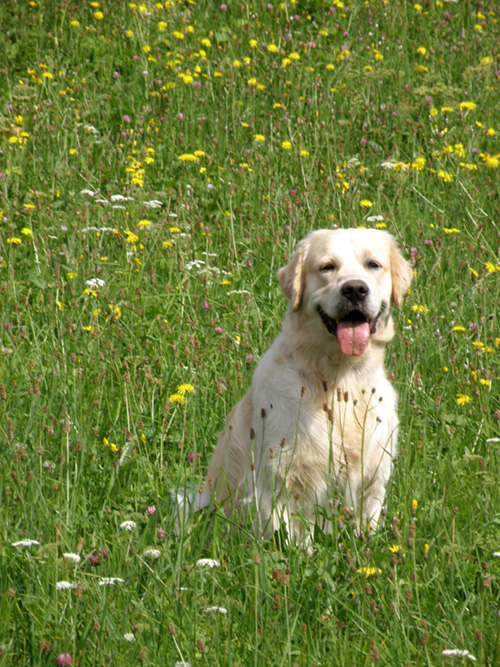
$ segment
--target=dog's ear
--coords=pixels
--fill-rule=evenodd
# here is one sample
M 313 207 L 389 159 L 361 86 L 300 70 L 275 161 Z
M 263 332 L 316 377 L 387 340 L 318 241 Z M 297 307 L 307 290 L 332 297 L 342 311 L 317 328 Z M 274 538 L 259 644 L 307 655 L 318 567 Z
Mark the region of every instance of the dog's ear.
M 398 307 L 401 305 L 402 299 L 408 290 L 413 278 L 413 269 L 410 263 L 406 260 L 404 258 L 394 242 L 391 244 L 391 266 L 392 288 L 392 297 L 394 304 Z
M 305 285 L 305 262 L 310 242 L 307 237 L 298 244 L 292 257 L 287 265 L 278 270 L 278 276 L 283 293 L 288 298 L 291 303 L 293 311 L 297 310 L 300 304 Z

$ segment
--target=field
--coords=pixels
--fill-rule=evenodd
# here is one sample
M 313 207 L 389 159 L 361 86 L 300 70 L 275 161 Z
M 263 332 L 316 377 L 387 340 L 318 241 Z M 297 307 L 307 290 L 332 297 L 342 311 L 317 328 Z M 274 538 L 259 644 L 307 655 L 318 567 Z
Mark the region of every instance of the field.
M 4 0 L 0 5 L 0 339 L 0 665 L 242 666 L 500 665 L 500 416 L 498 367 L 500 351 L 500 8 L 493 2 L 346 0 L 183 2 Z M 311 555 L 277 537 L 269 542 L 256 539 L 245 524 L 227 522 L 219 512 L 199 512 L 188 529 L 176 535 L 173 494 L 199 486 L 229 410 L 245 392 L 257 362 L 279 331 L 287 304 L 275 276 L 298 240 L 314 228 L 375 226 L 392 232 L 416 271 L 413 285 L 396 317 L 397 332 L 386 359 L 400 397 L 401 443 L 382 530 L 359 539 L 341 503 L 334 536 L 317 533 Z

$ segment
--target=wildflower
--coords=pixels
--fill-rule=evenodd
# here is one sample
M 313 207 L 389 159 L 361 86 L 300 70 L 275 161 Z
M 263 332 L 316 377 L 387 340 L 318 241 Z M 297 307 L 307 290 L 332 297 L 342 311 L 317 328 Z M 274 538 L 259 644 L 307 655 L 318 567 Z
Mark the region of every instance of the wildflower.
M 220 562 L 216 560 L 212 559 L 204 558 L 203 559 L 199 559 L 196 564 L 196 566 L 202 568 L 207 567 L 212 568 L 216 567 L 220 567 Z
M 465 101 L 465 102 L 460 103 L 459 107 L 460 111 L 467 110 L 475 110 L 477 106 L 477 104 L 473 102 L 469 101 Z
M 443 228 L 443 230 L 446 235 L 455 234 L 460 234 L 461 232 L 459 229 L 455 228 Z
M 430 549 L 430 545 L 427 543 L 425 543 L 424 546 L 424 555 L 427 555 Z
M 40 545 L 40 544 L 41 543 L 36 540 L 26 539 L 13 543 L 12 544 L 13 547 L 28 547 Z
M 421 314 L 425 314 L 429 312 L 429 310 L 427 306 L 423 304 L 414 304 L 412 307 L 412 311 Z
M 190 383 L 180 384 L 177 390 L 178 394 L 184 395 L 185 393 L 189 393 L 194 392 L 194 388 L 193 385 L 189 384 Z
M 423 46 L 419 46 L 416 51 L 419 55 L 423 55 L 424 57 L 427 53 L 427 49 Z
M 81 557 L 79 554 L 69 553 L 63 553 L 63 558 L 67 561 L 71 561 L 75 563 L 79 563 L 81 561 Z
M 418 500 L 416 499 L 412 499 L 412 510 L 415 512 L 418 507 Z
M 227 615 L 228 612 L 226 608 L 215 606 L 204 609 L 205 614 L 215 612 L 219 613 L 223 615 Z
M 186 401 L 186 397 L 178 393 L 173 394 L 169 396 L 169 401 L 174 404 L 176 403 L 182 406 L 185 405 Z
M 145 219 L 141 219 L 138 223 L 139 227 L 143 228 L 151 225 L 151 223 L 149 220 Z
M 466 329 L 465 327 L 460 325 L 455 325 L 457 326 L 452 327 L 452 331 L 457 332 L 462 332 L 466 331 Z
M 97 278 L 93 278 L 86 281 L 86 285 L 87 285 L 89 289 L 94 290 L 98 289 L 104 286 L 105 285 L 105 281 L 101 279 Z
M 123 635 L 123 639 L 129 643 L 134 641 L 135 639 L 135 635 L 132 633 L 126 633 Z
M 358 573 L 363 574 L 367 578 L 371 576 L 373 576 L 377 574 L 381 574 L 382 570 L 373 566 L 369 567 L 370 566 L 365 566 L 357 570 Z
M 370 200 L 364 199 L 360 201 L 359 204 L 362 208 L 372 208 L 373 206 L 373 204 Z
M 462 406 L 467 404 L 471 402 L 471 397 L 465 394 L 457 394 L 456 399 L 457 403 Z
M 8 244 L 15 247 L 19 246 L 21 243 L 21 239 L 16 237 L 11 237 L 6 239 L 7 244 Z
M 60 653 L 56 659 L 56 665 L 60 666 L 71 665 L 73 662 L 72 656 L 68 653 Z
M 490 168 L 498 168 L 500 164 L 500 162 L 499 157 L 495 156 L 488 156 L 485 161 L 486 166 Z
M 107 447 L 109 447 L 112 452 L 117 452 L 120 450 L 119 449 L 115 443 L 112 443 L 107 440 L 108 439 L 104 437 L 103 440 L 103 444 Z
M 33 236 L 33 233 L 31 229 L 26 227 L 25 227 L 21 229 L 21 233 L 26 236 Z
M 157 549 L 151 548 L 144 550 L 143 556 L 147 558 L 155 559 L 159 559 L 161 555 L 161 551 Z
M 391 551 L 391 553 L 399 553 L 401 550 L 402 552 L 402 547 L 401 547 L 398 545 L 391 545 L 393 546 L 389 547 L 389 551 Z
M 260 134 L 256 134 L 255 136 L 254 134 L 254 140 L 258 142 L 265 142 L 266 140 L 264 136 Z
M 447 657 L 454 657 L 467 658 L 472 661 L 476 663 L 476 658 L 466 650 L 451 649 L 449 650 L 443 650 L 441 653 L 442 656 Z
M 56 583 L 56 590 L 72 590 L 77 588 L 78 584 L 66 581 L 60 581 Z
M 200 160 L 199 159 L 196 155 L 187 153 L 189 154 L 183 154 L 178 157 L 179 160 L 189 162 L 197 162 Z
M 116 577 L 110 577 L 108 578 L 104 578 L 99 581 L 98 584 L 100 586 L 114 585 L 116 583 L 124 583 L 124 580 L 120 578 Z
M 103 12 L 100 11 L 96 11 L 94 14 L 94 18 L 99 21 L 102 20 L 103 20 L 104 16 Z
M 135 529 L 137 524 L 133 521 L 132 520 L 128 520 L 123 522 L 119 525 L 120 529 L 125 530 L 129 532 L 131 532 Z
M 291 150 L 292 148 L 292 143 L 289 141 L 283 141 L 281 145 L 281 147 L 285 150 Z
M 160 527 L 159 527 L 157 531 L 157 535 L 158 539 L 163 540 L 166 538 L 167 534 L 165 530 Z
M 156 506 L 154 505 L 150 506 L 148 506 L 146 510 L 146 514 L 150 516 L 154 515 L 156 511 Z

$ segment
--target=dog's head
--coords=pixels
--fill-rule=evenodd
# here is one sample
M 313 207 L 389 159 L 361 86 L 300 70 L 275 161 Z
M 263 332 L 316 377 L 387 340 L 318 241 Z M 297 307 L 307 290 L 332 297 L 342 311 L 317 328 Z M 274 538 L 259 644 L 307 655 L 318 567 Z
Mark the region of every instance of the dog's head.
M 369 229 L 316 230 L 299 243 L 289 263 L 278 271 L 278 275 L 283 292 L 290 302 L 291 310 L 303 313 L 312 325 L 315 321 L 328 335 L 335 337 L 343 355 L 358 356 L 363 354 L 371 339 L 386 341 L 392 337 L 391 304 L 399 305 L 411 282 L 413 275 L 412 268 L 399 251 L 392 236 L 384 231 Z

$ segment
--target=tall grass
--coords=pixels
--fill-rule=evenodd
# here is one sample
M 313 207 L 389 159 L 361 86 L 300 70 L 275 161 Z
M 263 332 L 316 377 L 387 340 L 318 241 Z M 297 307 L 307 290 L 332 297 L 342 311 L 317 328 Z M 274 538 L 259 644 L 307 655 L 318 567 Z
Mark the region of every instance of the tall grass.
M 0 338 L 0 665 L 78 664 L 82 665 L 439 665 L 455 660 L 494 666 L 500 664 L 500 411 L 496 370 L 500 351 L 499 302 L 499 8 L 492 2 L 322 2 L 244 3 L 9 2 L 1 3 L 0 86 Z M 362 225 L 386 228 L 396 236 L 415 266 L 416 280 L 398 316 L 398 332 L 386 359 L 400 395 L 400 454 L 391 483 L 384 527 L 366 541 L 356 538 L 348 515 L 341 506 L 334 536 L 317 534 L 311 556 L 280 541 L 256 541 L 247 525 L 231 524 L 217 514 L 197 514 L 189 531 L 175 534 L 172 491 L 199 486 L 228 411 L 247 389 L 256 362 L 278 332 L 286 304 L 274 276 L 300 238 L 313 228 Z

